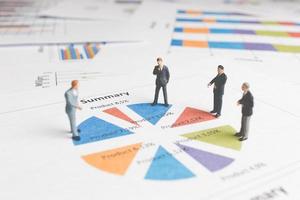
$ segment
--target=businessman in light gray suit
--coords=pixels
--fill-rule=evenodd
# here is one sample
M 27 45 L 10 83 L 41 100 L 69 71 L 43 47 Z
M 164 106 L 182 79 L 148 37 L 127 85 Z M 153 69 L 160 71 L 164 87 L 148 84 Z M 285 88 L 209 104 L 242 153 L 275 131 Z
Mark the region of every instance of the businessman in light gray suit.
M 83 109 L 79 106 L 78 101 L 78 90 L 79 84 L 78 80 L 73 80 L 71 83 L 71 88 L 66 91 L 64 95 L 66 100 L 66 105 L 65 110 L 68 116 L 70 123 L 72 135 L 72 139 L 79 142 L 80 138 L 76 125 L 76 112 L 77 108 L 79 110 Z

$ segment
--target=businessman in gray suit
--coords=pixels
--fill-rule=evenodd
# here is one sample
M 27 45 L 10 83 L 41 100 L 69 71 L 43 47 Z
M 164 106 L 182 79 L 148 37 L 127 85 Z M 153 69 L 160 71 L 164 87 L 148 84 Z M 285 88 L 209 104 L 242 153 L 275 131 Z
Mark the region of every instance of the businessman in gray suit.
M 66 91 L 64 95 L 66 100 L 66 105 L 65 110 L 68 116 L 70 123 L 72 135 L 72 139 L 79 142 L 80 138 L 76 125 L 76 112 L 77 108 L 79 110 L 83 109 L 79 106 L 78 101 L 78 90 L 79 84 L 78 80 L 73 80 L 71 83 L 71 88 Z
M 248 139 L 248 136 L 250 119 L 253 113 L 254 102 L 254 98 L 252 94 L 249 89 L 250 88 L 249 83 L 246 82 L 242 84 L 242 88 L 243 94 L 242 98 L 237 102 L 237 105 L 241 105 L 242 107 L 242 114 L 241 127 L 240 132 L 236 133 L 235 136 L 239 137 L 239 141 L 243 141 Z
M 167 107 L 169 106 L 168 102 L 167 91 L 167 85 L 169 81 L 170 77 L 170 75 L 168 67 L 163 64 L 163 61 L 161 57 L 157 58 L 157 64 L 159 64 L 155 66 L 153 71 L 153 75 L 156 75 L 156 85 L 154 101 L 152 104 L 152 106 L 156 105 L 158 101 L 159 93 L 161 88 L 163 89 L 164 101 L 165 104 L 163 104 Z

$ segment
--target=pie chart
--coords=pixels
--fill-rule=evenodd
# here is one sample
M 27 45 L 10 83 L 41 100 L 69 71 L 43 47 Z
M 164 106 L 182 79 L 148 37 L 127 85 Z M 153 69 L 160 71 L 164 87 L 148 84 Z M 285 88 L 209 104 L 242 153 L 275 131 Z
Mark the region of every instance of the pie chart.
M 97 115 L 89 117 L 79 124 L 81 141 L 73 141 L 74 146 L 81 148 L 92 144 L 101 147 L 103 142 L 109 143 L 115 147 L 87 153 L 80 156 L 86 163 L 98 170 L 120 176 L 133 176 L 138 173 L 144 180 L 167 181 L 178 180 L 199 177 L 199 171 L 203 170 L 210 175 L 223 169 L 233 163 L 237 154 L 241 149 L 242 144 L 237 139 L 234 135 L 237 131 L 229 125 L 225 124 L 215 126 L 217 119 L 209 113 L 198 108 L 186 106 L 170 105 L 168 107 L 159 104 L 155 106 L 147 103 L 139 103 L 135 104 L 123 105 L 98 111 L 103 115 L 110 116 L 105 118 Z M 122 141 L 122 146 L 114 141 Z M 125 123 L 129 127 L 124 127 Z

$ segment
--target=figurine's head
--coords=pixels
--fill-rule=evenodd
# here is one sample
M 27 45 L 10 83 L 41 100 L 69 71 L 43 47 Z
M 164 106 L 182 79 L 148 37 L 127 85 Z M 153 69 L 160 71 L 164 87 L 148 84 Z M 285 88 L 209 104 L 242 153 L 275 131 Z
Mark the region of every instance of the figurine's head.
M 79 86 L 79 81 L 77 80 L 73 80 L 71 83 L 71 85 L 72 89 L 76 89 L 77 90 Z
M 243 83 L 241 88 L 243 92 L 247 92 L 248 91 L 250 87 L 249 83 L 245 82 Z
M 219 74 L 225 73 L 224 72 L 224 67 L 221 65 L 219 65 L 217 69 L 218 73 Z
M 157 60 L 157 64 L 161 66 L 163 65 L 163 59 L 160 57 L 158 57 Z

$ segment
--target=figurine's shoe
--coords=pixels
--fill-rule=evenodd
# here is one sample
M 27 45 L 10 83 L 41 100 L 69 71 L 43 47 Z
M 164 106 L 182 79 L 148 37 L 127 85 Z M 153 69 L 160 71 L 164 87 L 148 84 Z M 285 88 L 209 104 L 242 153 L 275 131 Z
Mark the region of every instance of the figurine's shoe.
M 222 115 L 219 114 L 214 115 L 216 118 L 218 118 Z
M 75 141 L 79 141 L 81 139 L 80 136 L 72 136 L 72 139 Z
M 243 137 L 242 137 L 238 139 L 240 140 L 238 141 L 244 141 L 248 139 L 249 138 Z

